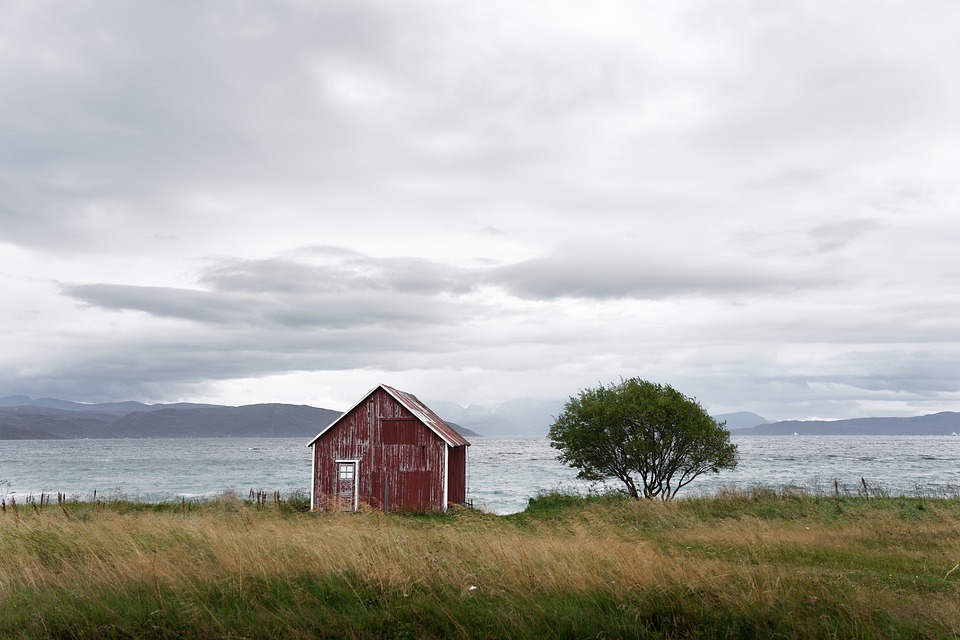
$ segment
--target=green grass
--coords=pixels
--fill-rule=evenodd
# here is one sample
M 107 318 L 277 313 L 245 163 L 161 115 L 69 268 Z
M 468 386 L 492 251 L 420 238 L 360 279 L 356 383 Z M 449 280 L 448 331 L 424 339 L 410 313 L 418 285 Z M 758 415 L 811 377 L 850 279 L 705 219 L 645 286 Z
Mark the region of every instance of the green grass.
M 526 512 L 502 517 L 466 509 L 438 515 L 322 514 L 305 512 L 303 496 L 259 503 L 229 495 L 208 502 L 151 504 L 120 500 L 9 508 L 0 518 L 0 638 L 844 638 L 959 638 L 960 614 L 960 564 L 960 499 L 829 496 L 758 489 L 664 503 L 630 500 L 617 495 L 582 497 L 551 493 L 533 498 Z

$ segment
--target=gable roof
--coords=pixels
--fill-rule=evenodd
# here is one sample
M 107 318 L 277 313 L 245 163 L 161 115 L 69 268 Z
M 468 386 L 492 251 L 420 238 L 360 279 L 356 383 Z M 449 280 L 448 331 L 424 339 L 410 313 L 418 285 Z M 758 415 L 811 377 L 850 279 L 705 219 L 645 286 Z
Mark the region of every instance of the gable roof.
M 414 395 L 385 385 L 380 384 L 365 395 L 362 399 L 323 429 L 306 446 L 313 446 L 317 440 L 356 408 L 365 402 L 377 389 L 382 389 L 408 410 L 421 422 L 431 430 L 447 444 L 452 447 L 465 446 L 470 446 L 469 442 L 452 428 L 435 413 Z

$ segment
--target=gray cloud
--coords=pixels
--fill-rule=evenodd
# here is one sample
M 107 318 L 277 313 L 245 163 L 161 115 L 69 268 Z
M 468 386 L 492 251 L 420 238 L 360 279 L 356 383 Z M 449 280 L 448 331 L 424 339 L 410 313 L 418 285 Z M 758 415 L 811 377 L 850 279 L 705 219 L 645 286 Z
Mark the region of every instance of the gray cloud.
M 456 294 L 468 293 L 474 286 L 467 279 L 468 273 L 463 269 L 420 258 L 374 258 L 355 254 L 331 264 L 316 265 L 284 259 L 270 259 L 254 261 L 241 259 L 225 261 L 208 269 L 199 281 L 218 290 L 251 292 L 282 291 L 309 293 L 360 291 L 391 291 L 404 294 L 416 293 L 425 294 L 445 293 Z
M 428 325 L 446 321 L 456 316 L 456 311 L 448 304 L 420 296 L 406 296 L 388 292 L 372 295 L 356 291 L 343 291 L 327 295 L 300 294 L 294 297 L 269 293 L 260 295 L 189 289 L 102 284 L 62 286 L 63 293 L 87 304 L 114 311 L 140 311 L 155 317 L 178 319 L 215 325 L 255 325 L 266 331 L 290 327 L 315 327 L 352 328 L 380 324 L 390 324 L 397 327 L 412 325 Z
M 869 219 L 848 219 L 816 226 L 809 231 L 811 237 L 818 245 L 816 250 L 823 252 L 835 250 L 843 247 L 856 240 L 860 237 L 878 228 L 880 224 L 877 220 Z
M 826 274 L 804 273 L 802 269 L 786 268 L 777 264 L 750 264 L 743 261 L 717 260 L 679 256 L 675 259 L 643 255 L 645 248 L 638 248 L 637 254 L 631 255 L 616 247 L 601 247 L 593 246 L 566 250 L 497 269 L 493 278 L 514 295 L 536 299 L 564 298 L 615 299 L 619 298 L 658 299 L 678 296 L 747 294 L 758 295 L 822 286 L 831 280 Z
M 583 247 L 513 264 L 465 267 L 412 257 L 379 258 L 329 246 L 299 251 L 321 256 L 322 264 L 283 257 L 255 260 L 237 258 L 217 260 L 200 274 L 198 282 L 204 289 L 194 289 L 107 284 L 63 284 L 60 292 L 88 304 L 111 310 L 137 310 L 156 316 L 219 324 L 314 325 L 357 326 L 379 322 L 428 322 L 477 313 L 476 303 L 470 296 L 482 286 L 497 286 L 520 299 L 588 298 L 597 299 L 656 299 L 687 295 L 743 294 L 760 295 L 824 285 L 830 280 L 823 275 L 793 274 L 774 264 L 753 268 L 732 262 L 679 264 L 656 256 L 632 255 L 607 246 L 606 250 Z
M 107 284 L 82 284 L 61 286 L 62 292 L 66 295 L 88 304 L 115 311 L 142 311 L 154 316 L 220 323 L 226 323 L 246 316 L 246 301 L 237 297 L 231 299 L 225 296 L 219 296 L 203 291 L 172 288 Z

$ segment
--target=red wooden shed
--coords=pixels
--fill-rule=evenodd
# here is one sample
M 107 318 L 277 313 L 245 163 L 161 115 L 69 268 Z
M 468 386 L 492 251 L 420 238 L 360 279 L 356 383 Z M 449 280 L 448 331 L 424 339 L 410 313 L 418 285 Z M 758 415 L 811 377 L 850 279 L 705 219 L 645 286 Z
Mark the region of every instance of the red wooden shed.
M 450 504 L 464 503 L 466 499 L 466 449 L 471 444 L 413 395 L 382 384 L 369 392 L 363 399 L 320 432 L 308 445 L 312 450 L 311 509 L 354 511 L 362 504 L 383 510 L 442 511 Z

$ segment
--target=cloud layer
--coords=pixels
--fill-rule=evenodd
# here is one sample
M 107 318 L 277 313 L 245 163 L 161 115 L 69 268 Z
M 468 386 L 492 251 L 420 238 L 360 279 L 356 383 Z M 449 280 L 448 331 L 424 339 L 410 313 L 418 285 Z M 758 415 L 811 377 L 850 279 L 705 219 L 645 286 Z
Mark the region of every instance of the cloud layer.
M 563 399 L 585 386 L 633 375 L 672 383 L 716 411 L 751 410 L 773 419 L 919 413 L 960 408 L 957 240 L 960 90 L 952 78 L 960 47 L 952 31 L 960 9 L 943 2 L 770 5 L 759 1 L 690 2 L 651 7 L 629 2 L 454 5 L 426 0 L 394 6 L 383 2 L 291 2 L 223 2 L 184 6 L 162 2 L 12 3 L 0 24 L 0 292 L 6 302 L 0 332 L 0 394 L 56 395 L 77 400 L 293 401 L 342 408 L 379 381 L 405 386 L 427 400 L 493 405 L 518 398 Z

